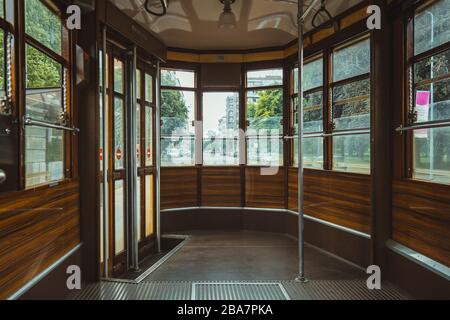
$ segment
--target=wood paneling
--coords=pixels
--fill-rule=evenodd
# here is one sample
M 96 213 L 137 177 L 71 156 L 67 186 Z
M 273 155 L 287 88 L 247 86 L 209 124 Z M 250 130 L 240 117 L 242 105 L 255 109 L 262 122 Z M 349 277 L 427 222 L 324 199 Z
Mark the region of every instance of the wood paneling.
M 26 191 L 0 196 L 0 299 L 7 298 L 27 283 L 73 248 L 80 243 L 80 210 L 79 181 L 73 181 L 50 188 L 34 191 Z
M 433 184 L 424 182 L 406 180 L 406 181 L 395 180 L 393 183 L 393 196 L 392 227 L 393 239 L 398 242 L 450 267 L 450 186 Z
M 197 168 L 161 168 L 161 209 L 183 208 L 188 207 L 194 207 L 198 206 L 198 181 Z
M 361 175 L 341 173 L 327 171 L 305 170 L 305 214 L 330 222 L 362 232 L 370 234 L 370 177 Z M 297 193 L 297 168 L 290 168 L 288 177 L 289 191 L 289 196 L 288 201 L 290 210 L 297 211 L 298 206 Z
M 230 167 L 227 168 L 223 167 L 219 168 L 202 168 L 202 206 L 234 207 L 241 207 L 241 178 L 240 174 L 241 170 L 239 167 L 234 168 Z
M 245 170 L 246 182 L 246 207 L 263 208 L 267 208 L 284 209 L 284 168 L 280 168 L 276 175 L 261 175 L 261 168 L 257 167 L 247 167 Z

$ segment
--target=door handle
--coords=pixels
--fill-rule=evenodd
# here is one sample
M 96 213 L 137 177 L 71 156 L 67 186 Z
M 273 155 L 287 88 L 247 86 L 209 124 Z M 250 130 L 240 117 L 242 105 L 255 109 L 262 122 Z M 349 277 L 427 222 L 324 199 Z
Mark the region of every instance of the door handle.
M 0 169 L 0 185 L 4 183 L 6 180 L 6 175 L 5 171 Z

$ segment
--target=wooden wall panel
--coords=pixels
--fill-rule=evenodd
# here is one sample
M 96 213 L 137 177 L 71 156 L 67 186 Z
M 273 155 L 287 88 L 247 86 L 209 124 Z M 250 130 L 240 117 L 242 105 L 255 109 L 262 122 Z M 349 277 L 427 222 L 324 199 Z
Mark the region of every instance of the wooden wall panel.
M 433 184 L 424 182 L 414 181 L 406 181 L 394 180 L 393 185 L 392 235 L 394 240 L 450 267 L 450 186 Z
M 27 283 L 73 248 L 80 243 L 80 205 L 79 182 L 75 181 L 50 188 L 37 191 L 26 191 L 0 196 L 0 299 L 7 298 Z
M 194 207 L 198 206 L 198 168 L 177 168 L 161 168 L 161 209 L 183 208 L 188 207 Z
M 371 213 L 370 177 L 361 175 L 350 174 L 325 171 L 305 170 L 305 213 L 310 216 L 314 217 L 346 227 L 369 234 L 371 230 L 370 217 Z M 297 168 L 290 168 L 288 176 L 289 193 L 288 202 L 290 210 L 297 211 Z
M 284 190 L 284 183 L 285 169 L 281 167 L 276 175 L 269 175 L 267 176 L 261 175 L 261 168 L 252 167 L 248 167 L 245 169 L 246 173 L 246 207 L 260 208 L 281 209 L 285 209 Z
M 227 207 L 241 207 L 241 175 L 240 177 L 241 169 L 238 167 L 235 168 L 231 167 L 224 167 L 210 168 L 204 167 L 202 170 L 202 206 Z

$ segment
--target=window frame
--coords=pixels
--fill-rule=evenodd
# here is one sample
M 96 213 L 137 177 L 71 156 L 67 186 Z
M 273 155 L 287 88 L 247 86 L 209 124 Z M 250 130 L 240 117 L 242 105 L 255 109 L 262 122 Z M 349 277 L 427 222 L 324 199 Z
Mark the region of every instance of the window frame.
M 173 71 L 190 72 L 194 73 L 194 87 L 170 86 L 166 86 L 161 83 L 161 93 L 166 90 L 182 92 L 192 92 L 194 95 L 194 117 L 192 126 L 194 129 L 194 155 L 193 153 L 194 161 L 194 165 L 185 164 L 177 165 L 173 164 L 169 165 L 161 164 L 161 167 L 166 168 L 184 168 L 194 167 L 202 163 L 203 149 L 201 153 L 199 151 L 202 146 L 202 139 L 199 138 L 202 137 L 201 130 L 198 125 L 198 122 L 202 115 L 199 100 L 200 100 L 199 83 L 199 71 L 197 67 L 183 66 L 173 66 L 168 64 L 161 68 L 161 76 L 163 71 L 168 70 Z M 163 140 L 164 136 L 165 135 L 161 134 L 161 143 Z M 183 136 L 174 136 L 176 137 L 183 138 Z M 163 126 L 162 122 L 160 126 Z M 162 79 L 162 76 L 159 77 Z M 161 98 L 162 101 L 162 95 Z
M 445 123 L 450 121 L 450 119 L 421 122 L 416 122 L 417 114 L 415 110 L 415 100 L 414 93 L 416 88 L 422 85 L 431 84 L 450 79 L 450 72 L 444 76 L 425 80 L 415 84 L 415 75 L 414 68 L 416 64 L 446 52 L 450 50 L 450 40 L 433 48 L 417 54 L 414 53 L 415 35 L 415 17 L 421 12 L 432 6 L 441 0 L 423 0 L 406 13 L 405 18 L 405 44 L 406 49 L 404 53 L 404 77 L 405 81 L 404 92 L 404 106 L 402 116 L 402 127 L 408 127 L 420 124 L 422 130 L 429 130 L 433 128 L 437 125 Z M 414 137 L 415 130 L 408 130 L 403 134 L 404 150 L 404 165 L 402 174 L 405 179 L 422 182 L 438 184 L 445 184 L 437 181 L 421 179 L 414 177 L 415 168 Z M 439 128 L 449 128 L 450 125 L 444 125 Z
M 25 103 L 27 87 L 26 62 L 26 47 L 30 46 L 53 61 L 61 65 L 62 111 L 65 111 L 65 121 L 64 125 L 68 127 L 73 127 L 75 123 L 73 104 L 74 85 L 72 68 L 73 54 L 73 32 L 66 27 L 66 17 L 64 13 L 63 6 L 56 0 L 39 0 L 42 4 L 61 20 L 61 54 L 57 53 L 25 32 L 25 26 L 26 22 L 25 5 L 24 0 L 20 0 L 20 4 L 14 8 L 19 10 L 19 22 L 22 32 L 13 34 L 17 39 L 21 57 L 19 61 L 24 64 L 23 68 L 23 72 L 19 77 L 18 81 L 23 83 L 19 91 L 19 100 L 22 106 L 18 112 L 21 126 L 19 140 L 20 138 L 20 154 L 24 155 L 20 161 L 20 181 L 19 188 L 25 190 L 35 190 L 45 188 L 67 182 L 70 182 L 77 174 L 78 170 L 75 159 L 77 154 L 76 147 L 78 139 L 74 135 L 67 131 L 63 131 L 63 178 L 56 181 L 48 181 L 42 184 L 29 186 L 26 185 L 25 151 L 25 125 L 23 116 L 26 116 L 26 103 Z
M 262 66 L 247 66 L 243 71 L 243 92 L 244 94 L 242 100 L 245 104 L 241 107 L 242 113 L 242 121 L 244 125 L 244 137 L 240 138 L 245 140 L 242 142 L 245 147 L 245 154 L 240 156 L 246 167 L 260 168 L 275 165 L 270 163 L 264 164 L 265 163 L 257 164 L 249 164 L 249 139 L 253 138 L 254 139 L 260 137 L 260 135 L 255 136 L 253 135 L 248 135 L 249 124 L 248 117 L 248 93 L 251 92 L 280 90 L 283 98 L 282 105 L 282 121 L 280 124 L 281 134 L 277 137 L 280 141 L 280 145 L 283 149 L 281 162 L 277 166 L 281 168 L 285 166 L 286 158 L 285 129 L 285 124 L 286 122 L 284 109 L 285 109 L 286 102 L 285 87 L 287 82 L 284 65 L 275 63 Z M 283 77 L 281 85 L 275 85 L 248 87 L 248 73 L 260 71 L 267 71 L 270 70 L 281 70 L 282 76 Z

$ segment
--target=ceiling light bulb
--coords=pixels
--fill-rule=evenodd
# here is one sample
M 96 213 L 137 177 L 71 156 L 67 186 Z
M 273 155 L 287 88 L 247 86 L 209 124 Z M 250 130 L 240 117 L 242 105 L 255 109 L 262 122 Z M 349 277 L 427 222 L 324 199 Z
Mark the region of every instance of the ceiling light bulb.
M 224 6 L 224 10 L 220 16 L 219 21 L 219 28 L 224 29 L 231 29 L 236 28 L 237 24 L 236 17 L 234 13 L 232 11 L 231 4 L 235 2 L 231 0 L 223 0 Z

